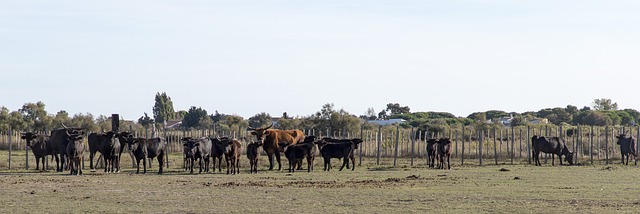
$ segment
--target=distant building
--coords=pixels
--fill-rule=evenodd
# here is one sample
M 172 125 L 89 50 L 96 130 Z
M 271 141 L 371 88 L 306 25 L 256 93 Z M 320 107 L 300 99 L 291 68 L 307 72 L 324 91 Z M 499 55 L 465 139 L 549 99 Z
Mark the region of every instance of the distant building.
M 548 119 L 544 118 L 537 118 L 529 120 L 529 123 L 532 125 L 544 124 L 548 124 L 549 123 Z
M 397 123 L 403 123 L 407 121 L 403 119 L 389 119 L 387 120 L 367 120 L 367 123 L 370 123 L 383 126 L 388 125 L 394 124 Z

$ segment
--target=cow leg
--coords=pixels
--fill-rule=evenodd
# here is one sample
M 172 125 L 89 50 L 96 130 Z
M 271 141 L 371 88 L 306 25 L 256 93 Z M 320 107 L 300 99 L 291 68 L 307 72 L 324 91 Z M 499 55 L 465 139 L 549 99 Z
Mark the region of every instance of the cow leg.
M 147 170 L 147 159 L 145 156 L 143 159 L 143 174 L 146 174 Z
M 447 159 L 448 169 L 449 171 L 451 169 L 450 164 L 450 155 L 447 155 Z
M 140 164 L 140 159 L 137 159 L 136 157 L 134 164 L 136 164 L 137 169 L 136 174 L 139 174 Z
M 129 150 L 129 152 L 128 152 L 130 156 L 132 164 L 132 167 L 136 167 L 136 161 L 137 159 L 134 154 L 133 151 Z
M 343 163 L 340 169 L 338 170 L 341 171 L 342 171 L 345 166 L 347 165 L 348 161 L 348 156 L 343 158 Z
M 275 155 L 274 153 L 277 162 L 278 164 L 278 171 L 281 171 L 281 158 L 280 151 L 278 150 L 276 150 Z
M 90 169 L 94 169 L 94 166 L 93 161 L 95 154 L 95 152 L 90 152 L 89 159 L 90 157 Z
M 159 169 L 158 174 L 162 174 L 163 173 L 164 161 L 165 160 L 164 155 L 165 155 L 164 152 L 162 152 L 158 155 L 158 159 Z
M 352 154 L 349 158 L 351 160 L 352 164 L 351 168 L 353 172 L 355 169 L 355 158 Z M 349 169 L 348 167 L 347 169 Z
M 269 162 L 269 169 L 270 171 L 273 170 L 274 165 L 273 161 L 274 163 L 274 155 L 272 152 L 271 154 L 267 154 Z

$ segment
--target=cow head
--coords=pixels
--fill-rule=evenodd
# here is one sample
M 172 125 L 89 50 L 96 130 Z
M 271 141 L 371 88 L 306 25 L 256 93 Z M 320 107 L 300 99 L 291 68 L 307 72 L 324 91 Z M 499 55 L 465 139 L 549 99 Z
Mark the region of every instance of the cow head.
M 620 145 L 622 142 L 626 141 L 631 140 L 631 137 L 627 138 L 625 134 L 621 134 L 618 136 L 614 136 L 618 139 L 616 143 L 616 144 Z
M 354 149 L 358 149 L 358 144 L 362 143 L 363 141 L 362 139 L 358 138 L 354 138 L 350 141 L 354 144 Z
M 83 135 L 81 134 L 69 134 L 69 132 L 67 132 L 68 136 L 68 139 L 70 143 L 75 143 L 73 142 L 81 141 L 83 139 Z
M 37 135 L 33 133 L 29 132 L 21 134 L 21 139 L 27 140 L 26 141 L 28 146 L 31 147 L 32 147 L 35 142 L 34 139 L 38 138 L 37 137 Z
M 194 157 L 197 152 L 197 151 L 199 144 L 197 141 L 190 137 L 186 137 L 182 139 L 184 148 L 185 155 L 188 157 Z
M 570 164 L 568 165 L 572 165 L 574 164 L 573 161 L 573 152 L 567 152 L 567 154 L 565 156 L 565 161 L 566 161 Z
M 246 129 L 252 131 L 251 134 L 256 136 L 258 141 L 262 141 L 264 137 L 268 135 L 268 134 L 267 130 L 273 126 L 273 122 L 272 124 L 266 127 L 262 128 L 253 128 L 250 126 Z

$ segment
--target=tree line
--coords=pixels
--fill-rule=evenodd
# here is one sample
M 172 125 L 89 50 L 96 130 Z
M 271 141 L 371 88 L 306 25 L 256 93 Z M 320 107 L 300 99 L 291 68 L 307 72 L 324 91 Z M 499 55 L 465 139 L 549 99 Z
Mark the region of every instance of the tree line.
M 511 126 L 523 126 L 532 125 L 531 121 L 535 119 L 546 119 L 551 124 L 559 126 L 584 125 L 602 126 L 629 125 L 636 125 L 640 119 L 640 112 L 633 109 L 625 109 L 619 110 L 616 103 L 604 98 L 594 100 L 591 107 L 585 106 L 581 108 L 571 105 L 564 107 L 549 108 L 521 113 L 496 110 L 481 112 L 475 112 L 465 117 L 459 117 L 447 112 L 411 112 L 410 107 L 401 105 L 397 103 L 388 103 L 384 109 L 379 112 L 369 107 L 363 115 L 356 115 L 341 109 L 336 109 L 333 103 L 324 104 L 319 111 L 307 116 L 291 117 L 285 112 L 275 117 L 267 113 L 262 112 L 245 119 L 241 116 L 224 114 L 217 111 L 211 113 L 200 107 L 193 106 L 187 110 L 175 111 L 171 98 L 164 92 L 155 94 L 155 101 L 151 115 L 144 112 L 142 116 L 135 121 L 120 120 L 120 126 L 127 130 L 137 131 L 153 127 L 160 128 L 168 122 L 175 121 L 181 121 L 180 129 L 215 129 L 227 132 L 245 130 L 248 126 L 255 127 L 261 127 L 269 125 L 273 122 L 275 128 L 284 129 L 313 129 L 325 134 L 350 133 L 358 132 L 362 129 L 376 129 L 376 125 L 362 122 L 366 120 L 404 119 L 406 123 L 398 124 L 404 128 L 415 128 L 422 131 L 441 132 L 450 128 L 464 126 L 472 126 L 478 129 L 486 129 L 505 125 L 500 123 L 500 118 L 508 118 Z M 63 123 L 68 126 L 82 127 L 95 132 L 111 129 L 111 116 L 86 114 L 81 113 L 71 116 L 64 110 L 51 115 L 45 109 L 45 104 L 41 102 L 24 104 L 21 108 L 15 111 L 11 111 L 5 107 L 0 108 L 0 131 L 6 131 L 10 127 L 15 130 L 42 131 L 49 131 L 55 128 L 59 128 L 59 124 Z

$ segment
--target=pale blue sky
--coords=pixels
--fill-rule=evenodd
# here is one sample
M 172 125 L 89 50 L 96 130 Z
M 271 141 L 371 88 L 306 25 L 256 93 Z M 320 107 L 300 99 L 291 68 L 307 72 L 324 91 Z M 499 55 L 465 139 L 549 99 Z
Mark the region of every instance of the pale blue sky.
M 640 100 L 636 94 L 640 71 L 640 1 L 494 1 L 490 0 L 446 1 L 175 1 L 79 1 L 1 1 L 0 9 L 0 105 L 16 111 L 26 102 L 43 101 L 51 114 L 63 109 L 72 114 L 89 112 L 97 116 L 119 113 L 126 119 L 137 119 L 145 112 L 151 114 L 156 92 L 167 92 L 177 109 L 188 109 L 191 105 L 247 118 L 263 111 L 277 117 L 286 111 L 291 115 L 307 116 L 321 109 L 322 104 L 329 103 L 359 116 L 372 106 L 378 113 L 390 102 L 408 106 L 414 111 L 446 111 L 462 117 L 478 111 L 499 110 L 520 112 L 535 111 L 548 107 L 589 106 L 595 98 L 610 98 L 622 108 L 640 109 Z

